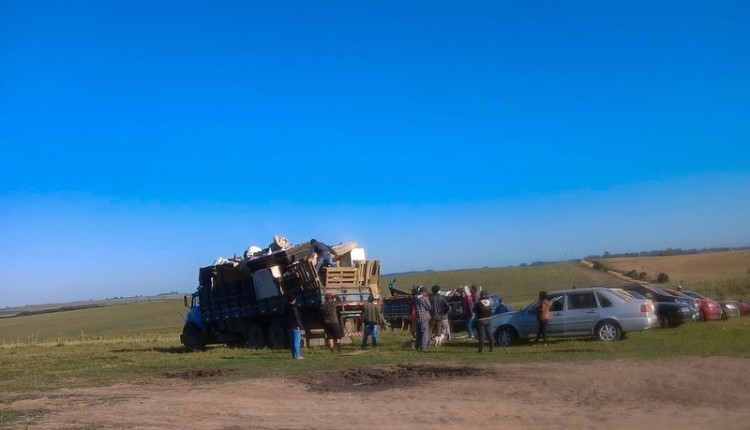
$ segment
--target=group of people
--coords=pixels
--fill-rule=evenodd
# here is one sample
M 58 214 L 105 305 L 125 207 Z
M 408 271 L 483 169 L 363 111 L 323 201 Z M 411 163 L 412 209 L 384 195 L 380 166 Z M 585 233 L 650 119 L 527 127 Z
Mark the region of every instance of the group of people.
M 483 353 L 487 342 L 491 353 L 494 349 L 494 342 L 491 330 L 491 322 L 493 314 L 511 311 L 501 296 L 499 304 L 495 309 L 488 293 L 475 285 L 460 287 L 444 293 L 437 284 L 433 286 L 430 295 L 425 287 L 420 285 L 413 288 L 414 299 L 411 312 L 412 330 L 415 339 L 414 346 L 419 351 L 426 352 L 433 337 L 438 343 L 444 339 L 451 340 L 449 317 L 451 308 L 446 297 L 458 294 L 461 298 L 461 305 L 469 339 L 474 339 L 475 330 L 479 341 L 479 352 Z M 320 308 L 325 336 L 330 351 L 341 351 L 342 337 L 342 330 L 338 315 L 337 305 L 332 294 L 328 293 Z M 285 309 L 284 317 L 290 341 L 292 356 L 296 359 L 303 359 L 300 352 L 301 333 L 303 329 L 302 319 L 296 304 L 296 297 L 288 296 L 289 305 Z M 361 348 L 366 349 L 369 338 L 372 338 L 372 347 L 377 347 L 378 327 L 385 324 L 384 317 L 374 302 L 374 298 L 371 296 L 364 306 L 361 317 L 364 327 Z M 330 245 L 311 239 L 308 258 L 315 254 L 317 258 L 316 271 L 325 265 L 335 267 L 336 253 Z M 539 322 L 539 331 L 537 335 L 537 344 L 541 336 L 546 346 L 546 324 L 549 319 L 549 303 L 546 299 L 546 294 L 542 291 L 540 295 L 540 308 L 537 314 Z M 389 285 L 390 291 L 397 291 L 395 278 Z
M 498 307 L 493 307 L 493 303 L 488 293 L 475 285 L 460 287 L 445 293 L 441 291 L 439 285 L 434 285 L 429 295 L 425 286 L 415 286 L 413 292 L 415 297 L 412 313 L 412 330 L 415 340 L 415 349 L 423 352 L 429 349 L 430 339 L 436 339 L 436 343 L 443 339 L 451 340 L 450 324 L 448 315 L 451 310 L 447 298 L 456 295 L 460 295 L 462 311 L 467 323 L 468 338 L 473 340 L 475 331 L 479 340 L 479 352 L 483 354 L 485 343 L 489 343 L 489 349 L 493 352 L 494 346 L 491 330 L 491 319 L 494 314 L 511 311 L 500 297 Z
M 336 300 L 332 294 L 326 293 L 324 302 L 320 305 L 320 310 L 326 342 L 331 352 L 336 351 L 341 352 L 342 341 L 343 335 Z M 291 294 L 288 298 L 288 304 L 285 308 L 284 317 L 286 327 L 288 332 L 291 352 L 294 359 L 305 359 L 301 355 L 300 349 L 301 333 L 304 329 L 300 312 L 297 306 L 297 298 Z M 364 328 L 361 348 L 366 350 L 370 337 L 372 347 L 378 347 L 378 327 L 386 323 L 380 310 L 376 305 L 374 297 L 370 296 L 363 306 L 361 317 Z
M 429 295 L 425 286 L 416 286 L 412 309 L 414 328 L 413 332 L 415 349 L 424 353 L 429 349 L 430 339 L 437 338 L 450 340 L 451 335 L 448 315 L 451 309 L 445 294 L 441 294 L 440 286 L 434 285 Z M 500 298 L 500 303 L 495 310 L 488 293 L 473 286 L 458 290 L 462 298 L 462 307 L 467 323 L 468 338 L 473 340 L 475 331 L 479 342 L 479 353 L 484 353 L 486 343 L 491 353 L 494 349 L 494 342 L 491 329 L 492 315 L 510 311 Z M 334 296 L 328 292 L 320 309 L 322 314 L 323 326 L 328 346 L 331 351 L 341 351 L 342 331 Z M 361 348 L 366 349 L 370 337 L 372 347 L 378 347 L 378 327 L 385 324 L 382 313 L 375 303 L 375 299 L 371 295 L 364 306 L 361 316 L 364 327 Z M 292 356 L 296 359 L 303 359 L 300 353 L 301 332 L 303 328 L 302 319 L 296 305 L 297 297 L 289 296 L 289 304 L 285 311 L 285 319 L 289 334 Z M 550 315 L 550 304 L 545 291 L 540 291 L 536 314 L 539 326 L 536 338 L 536 345 L 540 340 L 547 346 L 546 328 Z

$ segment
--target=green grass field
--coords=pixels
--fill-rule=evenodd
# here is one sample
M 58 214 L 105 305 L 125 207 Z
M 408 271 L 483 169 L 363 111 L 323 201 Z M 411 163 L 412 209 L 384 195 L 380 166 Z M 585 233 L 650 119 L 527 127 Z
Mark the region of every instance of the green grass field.
M 477 342 L 455 341 L 421 355 L 404 346 L 411 338 L 402 332 L 382 333 L 380 348 L 361 353 L 356 345 L 345 345 L 345 355 L 332 354 L 325 348 L 308 349 L 303 352 L 308 360 L 298 361 L 290 359 L 288 351 L 255 350 L 214 345 L 203 352 L 185 353 L 179 341 L 185 309 L 181 300 L 158 301 L 0 319 L 0 393 L 13 396 L 65 387 L 99 386 L 120 383 L 148 383 L 171 378 L 182 378 L 200 382 L 329 369 L 425 361 L 478 363 L 495 362 L 561 361 L 639 357 L 664 357 L 684 355 L 714 355 L 749 356 L 750 318 L 744 317 L 716 322 L 690 324 L 671 329 L 629 333 L 626 339 L 610 344 L 588 339 L 554 339 L 548 348 L 536 348 L 528 345 L 499 349 L 492 354 L 477 355 Z M 621 282 L 608 273 L 588 269 L 575 261 L 540 266 L 425 273 L 399 277 L 400 287 L 414 283 L 445 285 L 480 284 L 490 291 L 505 295 L 516 309 L 530 301 L 540 289 L 553 289 Z M 693 283 L 702 278 L 705 288 L 715 287 L 726 279 L 680 271 Z M 739 270 L 729 273 L 738 279 L 743 276 Z
M 381 347 L 361 352 L 356 344 L 345 344 L 343 354 L 330 353 L 327 348 L 303 349 L 303 355 L 308 359 L 301 361 L 291 359 L 288 351 L 255 350 L 244 348 L 230 348 L 218 345 L 201 352 L 185 353 L 179 343 L 179 330 L 163 329 L 79 339 L 7 343 L 0 346 L 0 393 L 47 391 L 59 388 L 109 385 L 117 383 L 156 383 L 160 380 L 179 378 L 203 382 L 341 368 L 416 362 L 513 363 L 540 361 L 570 361 L 635 357 L 707 356 L 711 355 L 750 356 L 750 343 L 743 341 L 750 338 L 750 318 L 742 317 L 724 321 L 683 325 L 677 328 L 630 333 L 622 341 L 606 343 L 591 339 L 552 339 L 548 347 L 543 348 L 525 344 L 508 348 L 496 348 L 494 353 L 477 354 L 477 341 L 459 340 L 447 343 L 439 349 L 433 348 L 426 353 L 419 353 L 406 346 L 412 337 L 400 331 L 381 335 Z
M 411 286 L 419 284 L 429 287 L 436 284 L 445 290 L 462 285 L 481 285 L 485 290 L 502 295 L 508 304 L 517 305 L 526 304 L 535 298 L 540 290 L 548 291 L 567 288 L 618 283 L 623 282 L 618 278 L 606 272 L 592 270 L 575 261 L 567 261 L 558 263 L 519 267 L 473 269 L 437 272 L 427 272 L 397 276 L 399 289 L 406 291 L 411 291 Z M 384 277 L 381 281 L 381 291 L 387 295 L 387 286 L 391 279 Z

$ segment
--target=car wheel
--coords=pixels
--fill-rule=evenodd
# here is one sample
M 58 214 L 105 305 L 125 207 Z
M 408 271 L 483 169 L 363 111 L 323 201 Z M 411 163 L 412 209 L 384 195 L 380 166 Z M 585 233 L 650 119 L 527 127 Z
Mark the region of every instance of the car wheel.
M 517 342 L 517 336 L 514 330 L 510 327 L 500 327 L 495 333 L 495 340 L 497 345 L 503 347 L 507 347 L 513 345 Z
M 190 352 L 191 351 L 202 350 L 205 348 L 205 344 L 201 337 L 200 333 L 196 327 L 191 323 L 189 323 L 184 326 L 182 337 L 182 342 L 186 351 Z
M 597 335 L 600 340 L 606 342 L 611 342 L 619 340 L 621 335 L 621 331 L 618 325 L 611 321 L 604 321 L 598 325 L 597 330 Z
M 663 315 L 662 315 L 658 317 L 658 327 L 661 328 L 669 328 L 670 325 L 667 317 Z

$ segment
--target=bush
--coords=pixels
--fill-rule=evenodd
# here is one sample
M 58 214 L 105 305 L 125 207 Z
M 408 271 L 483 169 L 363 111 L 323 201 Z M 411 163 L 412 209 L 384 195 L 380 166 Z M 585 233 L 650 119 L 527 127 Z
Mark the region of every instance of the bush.
M 635 270 L 630 270 L 630 271 L 626 273 L 626 277 L 627 276 L 634 279 L 638 277 L 638 272 Z
M 647 275 L 648 274 L 644 271 L 643 271 L 639 273 L 638 278 L 640 280 L 646 279 Z
M 669 282 L 669 276 L 665 273 L 661 272 L 657 275 L 656 279 L 656 283 L 664 283 Z
M 593 264 L 593 269 L 596 270 L 603 271 L 607 271 L 608 269 L 606 266 L 599 261 L 594 261 Z

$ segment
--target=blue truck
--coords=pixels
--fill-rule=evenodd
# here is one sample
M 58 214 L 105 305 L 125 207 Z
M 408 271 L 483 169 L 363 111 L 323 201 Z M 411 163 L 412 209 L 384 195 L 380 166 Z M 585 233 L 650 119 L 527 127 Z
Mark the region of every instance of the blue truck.
M 253 252 L 245 252 L 243 258 L 219 259 L 213 264 L 199 269 L 198 286 L 195 292 L 183 298 L 188 309 L 180 340 L 187 351 L 201 350 L 211 344 L 225 344 L 229 346 L 246 346 L 259 349 L 267 346 L 273 349 L 288 348 L 288 340 L 283 322 L 283 313 L 291 294 L 296 297 L 305 328 L 304 338 L 308 346 L 324 336 L 319 308 L 327 292 L 333 294 L 337 301 L 340 320 L 345 336 L 360 336 L 361 326 L 360 318 L 363 306 L 370 296 L 379 297 L 380 264 L 378 260 L 364 260 L 364 250 L 352 242 L 332 246 L 337 254 L 337 267 L 322 267 L 318 273 L 315 269 L 315 256 L 308 258 L 309 242 L 293 245 L 276 239 L 266 250 L 254 246 Z

